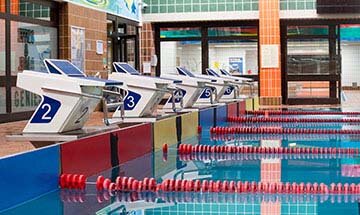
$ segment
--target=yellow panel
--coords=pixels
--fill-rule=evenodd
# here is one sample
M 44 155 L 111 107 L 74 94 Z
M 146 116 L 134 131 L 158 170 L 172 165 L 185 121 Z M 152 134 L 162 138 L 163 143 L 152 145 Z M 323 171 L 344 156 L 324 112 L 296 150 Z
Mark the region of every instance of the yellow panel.
M 254 110 L 258 111 L 260 106 L 259 103 L 259 97 L 255 97 L 253 98 L 254 106 Z
M 177 142 L 176 122 L 176 117 L 170 117 L 172 118 L 168 118 L 157 121 L 154 124 L 154 146 L 155 150 L 160 149 L 161 149 L 164 143 L 166 143 L 169 145 L 176 144 Z
M 192 137 L 197 135 L 198 123 L 198 112 L 196 111 L 194 112 L 193 112 L 181 115 L 182 129 L 182 135 L 181 139 L 183 140 L 187 138 Z
M 247 98 L 249 99 L 246 99 L 245 103 L 246 101 L 246 111 L 252 111 L 253 109 L 253 99 L 251 98 Z

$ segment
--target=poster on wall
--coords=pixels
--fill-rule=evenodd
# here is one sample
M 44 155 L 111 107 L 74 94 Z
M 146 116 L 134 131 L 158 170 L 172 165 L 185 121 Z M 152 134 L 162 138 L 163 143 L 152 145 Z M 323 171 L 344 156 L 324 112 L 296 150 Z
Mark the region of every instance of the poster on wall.
M 261 67 L 264 68 L 279 68 L 279 49 L 280 49 L 279 45 L 273 44 L 269 45 L 261 45 Z
M 71 2 L 77 4 L 88 6 L 105 12 L 114 14 L 118 16 L 140 22 L 140 15 L 141 9 L 139 9 L 139 0 L 68 0 L 66 1 Z
M 243 59 L 243 57 L 230 57 L 229 60 L 229 69 L 231 73 L 238 73 L 243 74 L 244 69 L 243 68 L 244 64 Z
M 83 71 L 84 71 L 85 57 L 85 29 L 83 28 L 72 26 L 71 29 L 71 61 L 72 63 Z

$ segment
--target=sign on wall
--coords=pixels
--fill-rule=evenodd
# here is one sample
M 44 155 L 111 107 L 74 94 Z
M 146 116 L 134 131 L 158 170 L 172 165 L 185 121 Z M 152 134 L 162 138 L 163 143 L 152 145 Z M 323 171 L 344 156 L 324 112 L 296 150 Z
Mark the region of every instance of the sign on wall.
M 110 13 L 129 19 L 139 22 L 140 22 L 140 13 L 141 7 L 139 10 L 139 0 L 68 0 L 66 1 L 70 2 L 91 7 L 95 9 L 101 10 L 105 12 Z
M 85 29 L 83 28 L 72 26 L 71 29 L 71 61 L 72 63 L 83 71 L 84 71 L 85 67 Z
M 243 74 L 244 69 L 243 68 L 244 66 L 243 57 L 230 57 L 229 60 L 229 64 L 230 72 L 236 72 L 242 74 Z
M 261 67 L 264 68 L 279 68 L 279 45 L 273 44 L 269 45 L 261 45 Z

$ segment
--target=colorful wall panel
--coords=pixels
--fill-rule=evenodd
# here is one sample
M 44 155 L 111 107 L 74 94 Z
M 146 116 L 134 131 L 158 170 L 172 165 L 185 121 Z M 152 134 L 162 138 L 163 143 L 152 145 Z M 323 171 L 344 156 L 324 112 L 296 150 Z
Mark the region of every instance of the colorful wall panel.
M 246 101 L 241 101 L 238 103 L 239 109 L 239 116 L 244 115 L 245 115 L 246 107 Z
M 180 117 L 177 121 L 177 117 L 172 117 L 164 119 L 158 121 L 153 124 L 154 145 L 154 149 L 155 151 L 161 149 L 164 143 L 166 143 L 170 145 L 175 144 L 178 142 L 177 133 L 177 125 L 178 123 L 179 125 L 179 120 L 181 123 L 181 119 Z M 179 128 L 181 131 L 181 128 L 178 124 L 178 130 Z
M 223 105 L 225 106 L 218 106 L 215 108 L 216 114 L 216 121 L 218 124 L 223 123 L 227 121 L 227 105 Z
M 253 99 L 251 98 L 249 98 L 245 100 L 245 110 L 248 111 L 252 111 L 253 109 Z
M 199 126 L 200 124 L 203 128 L 205 127 L 209 127 L 214 126 L 215 122 L 215 113 L 214 108 L 209 108 L 207 109 L 203 109 L 199 111 Z
M 102 171 L 106 169 L 111 168 L 111 156 L 110 133 L 105 133 L 97 136 L 93 136 L 62 144 L 61 147 L 61 155 L 62 173 L 80 173 L 89 176 Z
M 117 152 L 119 163 L 123 163 L 140 157 L 144 155 L 152 152 L 152 127 L 150 123 L 145 124 L 133 126 L 113 132 L 111 132 L 112 138 L 116 139 L 117 145 Z
M 253 110 L 257 110 L 255 111 L 259 110 L 260 107 L 259 102 L 259 97 L 254 97 L 253 100 Z
M 2 197 L 0 203 L 0 211 L 37 197 L 42 194 L 58 189 L 58 178 L 60 170 L 59 145 L 48 147 L 1 159 L 0 160 L 0 188 Z
M 198 121 L 199 115 L 197 111 L 195 112 L 193 112 L 181 115 L 181 126 L 182 124 L 181 140 L 182 140 L 193 137 L 197 135 L 198 123 Z
M 238 115 L 238 104 L 240 103 L 235 102 L 233 103 L 231 103 L 227 105 L 227 117 L 237 117 Z

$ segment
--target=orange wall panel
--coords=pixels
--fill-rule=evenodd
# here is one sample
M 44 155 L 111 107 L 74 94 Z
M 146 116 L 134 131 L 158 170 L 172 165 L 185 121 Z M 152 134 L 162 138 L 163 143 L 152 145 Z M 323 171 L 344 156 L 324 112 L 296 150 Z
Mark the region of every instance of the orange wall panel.
M 279 4 L 279 0 L 259 0 L 259 38 L 260 46 L 265 45 L 275 44 L 280 46 L 280 20 L 279 15 L 280 9 Z M 280 69 L 281 61 L 279 64 L 279 68 L 262 68 L 262 65 L 260 65 L 260 97 L 281 97 L 281 67 Z M 279 49 L 279 62 L 281 60 L 280 47 Z M 262 57 L 260 53 L 260 58 Z

